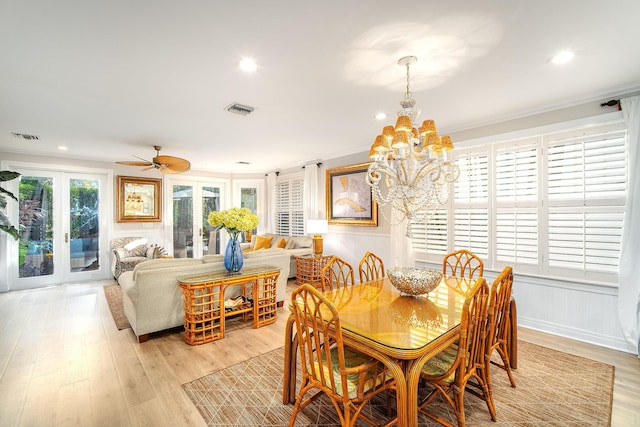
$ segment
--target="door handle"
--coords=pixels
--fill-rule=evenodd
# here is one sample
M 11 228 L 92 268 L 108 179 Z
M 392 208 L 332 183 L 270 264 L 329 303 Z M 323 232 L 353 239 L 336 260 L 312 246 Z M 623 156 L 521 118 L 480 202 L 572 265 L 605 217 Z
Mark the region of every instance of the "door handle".
M 69 241 L 69 237 L 68 233 L 65 233 L 65 243 L 68 243 Z

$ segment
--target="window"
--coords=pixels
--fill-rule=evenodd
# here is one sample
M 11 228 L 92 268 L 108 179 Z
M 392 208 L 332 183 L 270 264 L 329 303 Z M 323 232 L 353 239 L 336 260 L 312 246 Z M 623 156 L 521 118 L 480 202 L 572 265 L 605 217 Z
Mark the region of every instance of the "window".
M 304 213 L 303 208 L 304 180 L 302 177 L 280 178 L 276 185 L 276 202 L 275 223 L 274 228 L 276 234 L 288 236 L 299 236 L 304 235 Z
M 443 254 L 466 247 L 483 258 L 486 268 L 498 270 L 509 264 L 522 273 L 617 283 L 622 231 L 627 189 L 626 130 L 623 121 L 604 125 L 590 126 L 568 131 L 550 133 L 533 137 L 456 150 L 455 154 L 460 170 L 460 178 L 454 185 L 453 195 L 447 209 L 438 209 L 426 224 L 412 224 L 414 251 L 428 261 L 441 262 Z

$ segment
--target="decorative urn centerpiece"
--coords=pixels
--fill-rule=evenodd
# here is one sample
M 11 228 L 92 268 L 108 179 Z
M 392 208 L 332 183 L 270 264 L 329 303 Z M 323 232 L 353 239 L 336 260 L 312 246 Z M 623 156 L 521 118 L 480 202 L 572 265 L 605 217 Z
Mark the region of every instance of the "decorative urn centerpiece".
M 418 295 L 427 294 L 438 286 L 442 278 L 442 273 L 436 270 L 411 267 L 392 267 L 387 271 L 387 275 L 393 286 L 401 292 L 410 295 Z
M 217 230 L 224 228 L 229 233 L 230 237 L 224 255 L 224 267 L 231 273 L 239 272 L 243 264 L 243 256 L 238 237 L 239 233 L 253 230 L 258 224 L 258 217 L 247 208 L 232 208 L 227 210 L 209 213 L 207 222 Z

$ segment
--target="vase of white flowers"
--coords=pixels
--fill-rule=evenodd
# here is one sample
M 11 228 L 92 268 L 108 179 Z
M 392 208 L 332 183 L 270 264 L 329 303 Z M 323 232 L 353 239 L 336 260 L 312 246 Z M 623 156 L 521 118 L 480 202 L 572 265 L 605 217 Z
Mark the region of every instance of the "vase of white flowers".
M 238 238 L 239 233 L 253 230 L 258 224 L 258 217 L 247 208 L 230 208 L 232 209 L 216 212 L 211 212 L 208 216 L 208 222 L 216 230 L 223 228 L 229 233 L 230 239 L 227 245 L 224 255 L 224 267 L 231 273 L 239 272 L 243 264 L 243 257 Z

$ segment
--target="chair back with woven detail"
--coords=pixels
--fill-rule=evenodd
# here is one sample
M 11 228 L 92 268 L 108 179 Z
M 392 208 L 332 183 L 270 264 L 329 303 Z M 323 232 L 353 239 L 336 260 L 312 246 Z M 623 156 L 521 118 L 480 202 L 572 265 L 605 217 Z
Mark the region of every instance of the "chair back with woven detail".
M 442 274 L 446 277 L 452 276 L 469 279 L 477 279 L 483 276 L 483 263 L 481 259 L 470 251 L 463 249 L 447 254 L 443 260 Z
M 491 397 L 483 375 L 485 348 L 487 334 L 489 289 L 485 279 L 481 277 L 475 282 L 475 286 L 470 290 L 463 306 L 461 319 L 459 340 L 437 355 L 429 359 L 425 363 L 422 359 L 417 363 L 424 363 L 421 374 L 421 378 L 432 386 L 432 390 L 419 401 L 419 411 L 428 417 L 445 426 L 452 425 L 443 418 L 429 411 L 428 406 L 437 395 L 441 395 L 454 411 L 459 425 L 464 427 L 464 406 L 463 399 L 465 389 L 469 380 L 473 378 L 480 388 L 479 396 L 486 401 L 491 416 L 495 421 L 495 414 Z
M 353 285 L 354 283 L 354 274 L 352 266 L 350 264 L 338 257 L 333 256 L 321 270 L 321 280 L 322 290 L 325 291 L 331 290 Z
M 339 416 L 342 426 L 352 426 L 359 417 L 370 423 L 375 423 L 370 417 L 360 411 L 369 400 L 382 391 L 395 388 L 395 382 L 388 374 L 386 367 L 380 362 L 351 348 L 344 346 L 338 311 L 322 293 L 309 284 L 304 284 L 291 293 L 291 308 L 296 329 L 302 378 L 289 426 L 293 426 L 298 413 L 323 393 L 330 399 Z M 304 401 L 303 398 L 312 389 L 319 390 Z
M 363 257 L 359 263 L 358 270 L 359 268 L 359 279 L 361 283 L 384 278 L 385 274 L 384 265 L 382 259 L 378 257 L 378 256 L 371 252 L 367 252 Z
M 508 376 L 512 387 L 516 386 L 511 370 L 509 354 L 509 339 L 511 323 L 510 322 L 510 312 L 513 278 L 512 267 L 506 266 L 503 270 L 492 283 L 489 302 L 492 313 L 491 326 L 489 333 L 486 352 L 487 362 L 487 380 L 491 388 L 490 365 L 493 364 L 505 370 Z M 502 359 L 502 364 L 495 362 L 489 363 L 495 349 Z

